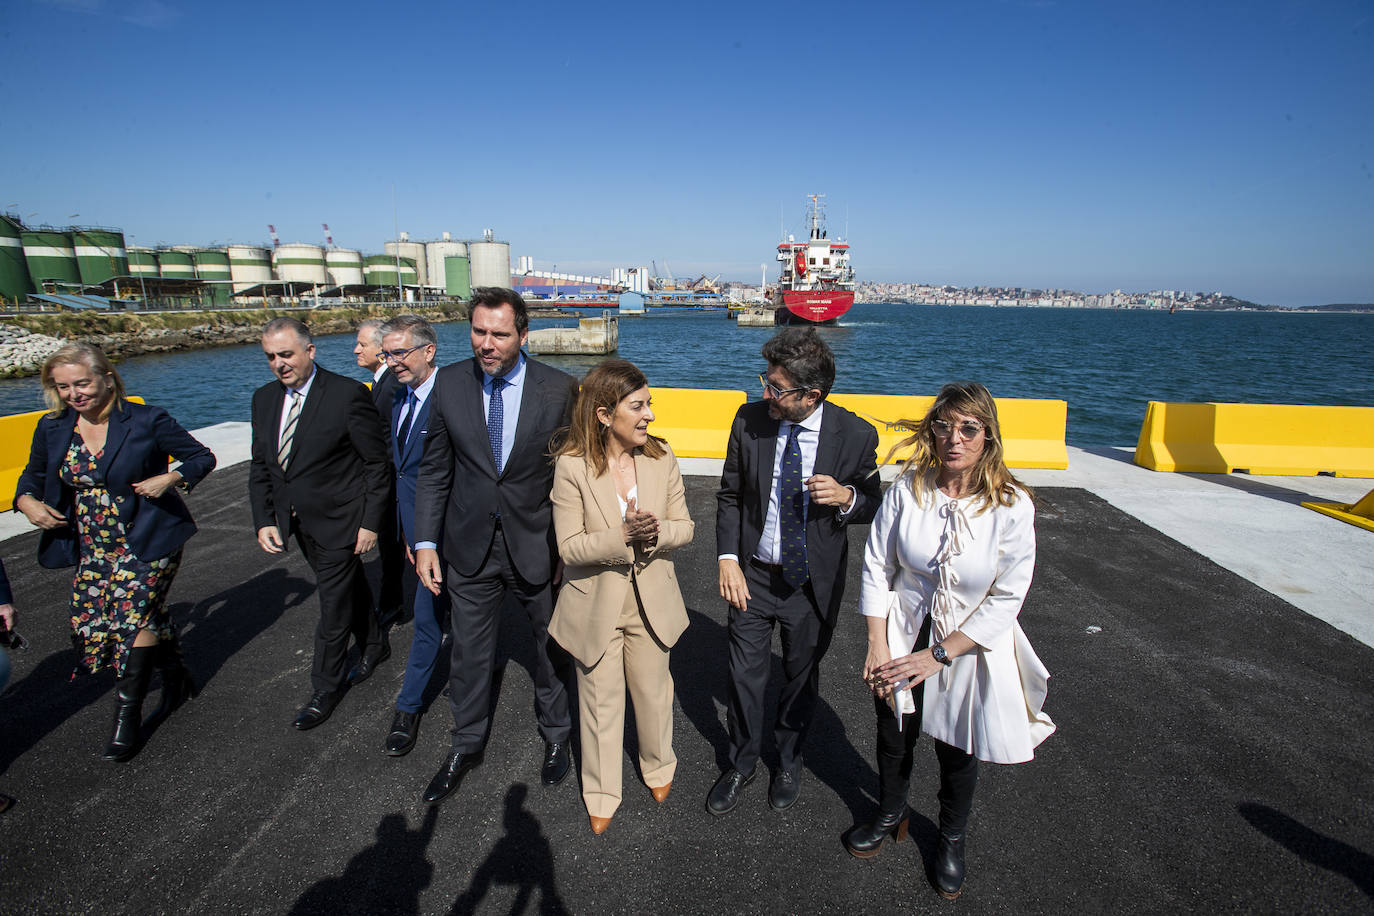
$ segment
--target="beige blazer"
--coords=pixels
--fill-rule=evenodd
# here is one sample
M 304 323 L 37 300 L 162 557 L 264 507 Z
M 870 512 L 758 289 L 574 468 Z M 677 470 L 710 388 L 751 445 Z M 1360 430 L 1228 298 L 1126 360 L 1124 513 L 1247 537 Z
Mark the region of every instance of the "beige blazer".
M 687 511 L 682 476 L 672 450 L 656 461 L 638 453 L 635 458 L 639 507 L 658 517 L 660 529 L 657 542 L 650 548 L 626 545 L 622 531 L 622 517 L 611 473 L 595 477 L 582 456 L 560 456 L 556 462 L 552 492 L 553 518 L 559 553 L 565 564 L 564 580 L 548 632 L 584 666 L 593 666 L 605 653 L 627 597 L 633 571 L 648 624 L 659 642 L 671 648 L 689 623 L 669 552 L 691 542 L 695 527 Z

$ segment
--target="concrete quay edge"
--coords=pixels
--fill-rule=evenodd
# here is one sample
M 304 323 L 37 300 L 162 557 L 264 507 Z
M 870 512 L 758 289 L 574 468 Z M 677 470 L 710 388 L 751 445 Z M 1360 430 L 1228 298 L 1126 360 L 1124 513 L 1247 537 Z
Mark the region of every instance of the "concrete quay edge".
M 1079 487 L 1300 609 L 1374 648 L 1374 534 L 1303 508 L 1300 502 L 1313 499 L 1353 503 L 1374 487 L 1374 479 L 1153 472 L 1132 463 L 1132 448 L 1070 448 L 1068 470 L 1026 469 L 1014 473 L 1029 486 Z M 193 431 L 216 454 L 221 469 L 251 459 L 250 423 L 227 422 Z M 714 477 L 720 475 L 722 459 L 679 458 L 684 475 Z M 0 518 L 0 541 L 32 530 L 21 514 L 9 512 Z M 896 476 L 895 466 L 880 469 L 885 481 Z

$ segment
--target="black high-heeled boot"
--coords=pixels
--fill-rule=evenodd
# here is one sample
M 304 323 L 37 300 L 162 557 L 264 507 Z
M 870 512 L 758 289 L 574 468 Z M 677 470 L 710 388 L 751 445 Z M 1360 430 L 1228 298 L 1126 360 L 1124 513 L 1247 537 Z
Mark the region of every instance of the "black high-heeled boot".
M 161 674 L 162 686 L 158 705 L 149 715 L 145 721 L 149 723 L 161 723 L 188 700 L 197 696 L 199 690 L 190 671 L 185 664 L 177 639 L 174 635 L 171 639 L 162 641 L 155 647 L 154 664 Z
M 121 762 L 131 759 L 139 750 L 142 705 L 146 696 L 152 672 L 152 657 L 156 649 L 153 645 L 131 648 L 123 676 L 119 677 L 116 684 L 116 705 L 111 739 L 103 755 L 104 759 Z
M 895 813 L 881 812 L 872 822 L 854 827 L 844 838 L 845 847 L 854 857 L 867 858 L 875 856 L 879 853 L 884 842 L 890 837 L 899 843 L 904 842 L 907 838 L 911 809 L 904 803 Z
M 940 829 L 933 869 L 933 882 L 938 893 L 947 899 L 955 899 L 960 895 L 965 875 L 965 848 L 966 830 L 978 776 L 978 761 L 974 756 L 936 740 L 936 750 L 940 765 L 941 786 L 938 796 L 940 804 L 939 825 Z
M 963 833 L 948 833 L 942 829 L 939 835 L 934 866 L 934 876 L 937 892 L 947 899 L 955 899 L 960 895 L 964 878 L 965 838 Z

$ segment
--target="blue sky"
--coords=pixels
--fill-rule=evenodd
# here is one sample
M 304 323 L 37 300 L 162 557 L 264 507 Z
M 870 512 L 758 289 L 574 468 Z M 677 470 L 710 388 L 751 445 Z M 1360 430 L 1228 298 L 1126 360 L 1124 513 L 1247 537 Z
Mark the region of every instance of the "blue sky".
M 801 233 L 806 194 L 826 193 L 832 237 L 849 232 L 859 279 L 1105 290 L 1217 289 L 1257 301 L 1293 305 L 1374 299 L 1374 2 L 1021 2 L 578 4 L 177 3 L 170 0 L 1 0 L 0 206 L 37 222 L 118 225 L 142 244 L 264 242 L 271 222 L 284 240 L 321 242 L 326 221 L 337 244 L 376 252 L 398 227 L 415 238 L 477 236 L 487 227 L 542 268 L 590 272 L 654 261 L 679 275 L 704 273 L 757 282 L 784 226 Z

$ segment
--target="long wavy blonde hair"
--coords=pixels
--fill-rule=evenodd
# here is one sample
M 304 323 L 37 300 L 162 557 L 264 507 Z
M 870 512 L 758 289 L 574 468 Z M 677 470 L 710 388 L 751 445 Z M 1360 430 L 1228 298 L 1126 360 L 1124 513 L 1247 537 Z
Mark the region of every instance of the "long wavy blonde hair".
M 901 464 L 901 479 L 909 481 L 918 504 L 924 506 L 936 486 L 936 480 L 942 466 L 932 424 L 937 419 L 952 421 L 955 413 L 973 417 L 984 424 L 984 448 L 974 472 L 974 484 L 971 495 L 980 497 L 979 514 L 994 506 L 1011 506 L 1018 498 L 1018 491 L 1033 499 L 1033 492 L 1011 474 L 1004 461 L 1004 450 L 995 400 L 986 387 L 976 382 L 958 382 L 945 385 L 922 420 L 901 420 L 901 426 L 915 429 L 913 435 L 895 445 L 888 453 L 886 461 L 910 447 L 913 451 Z
M 50 355 L 43 364 L 40 373 L 44 399 L 50 410 L 49 416 L 56 417 L 67 407 L 53 382 L 52 371 L 58 365 L 75 365 L 87 367 L 97 376 L 106 377 L 112 380 L 113 396 L 101 411 L 101 419 L 107 418 L 115 408 L 122 409 L 126 399 L 124 386 L 121 378 L 108 358 L 99 348 L 89 344 L 77 342 L 64 345 Z
M 606 443 L 610 435 L 610 428 L 601 422 L 596 414 L 599 407 L 614 415 L 617 405 L 632 393 L 648 385 L 646 377 L 633 363 L 618 359 L 607 359 L 590 370 L 582 382 L 572 410 L 571 424 L 553 449 L 554 456 L 567 455 L 583 457 L 598 477 L 608 472 L 608 464 Z M 667 454 L 662 439 L 650 435 L 642 450 L 647 457 L 657 459 Z

